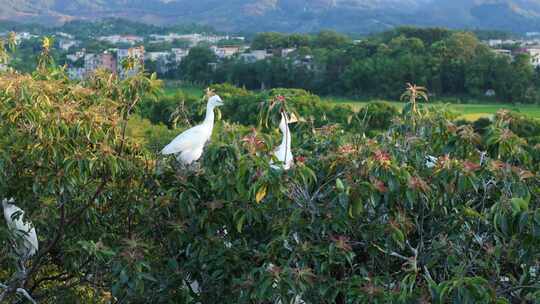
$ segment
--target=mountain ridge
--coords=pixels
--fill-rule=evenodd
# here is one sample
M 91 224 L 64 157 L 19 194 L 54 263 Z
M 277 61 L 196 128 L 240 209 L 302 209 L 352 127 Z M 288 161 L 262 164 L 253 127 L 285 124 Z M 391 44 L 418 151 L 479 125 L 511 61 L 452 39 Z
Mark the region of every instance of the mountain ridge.
M 0 0 L 0 20 L 8 20 L 49 24 L 57 24 L 76 19 L 90 20 L 108 17 L 125 18 L 160 25 L 195 22 L 210 25 L 222 31 L 264 31 L 309 32 L 325 29 L 332 29 L 340 31 L 365 33 L 383 30 L 400 25 L 441 26 L 453 28 L 475 28 L 504 30 L 516 32 L 535 31 L 540 27 L 540 0 L 349 0 L 229 0 L 225 2 L 220 0 L 74 0 Z

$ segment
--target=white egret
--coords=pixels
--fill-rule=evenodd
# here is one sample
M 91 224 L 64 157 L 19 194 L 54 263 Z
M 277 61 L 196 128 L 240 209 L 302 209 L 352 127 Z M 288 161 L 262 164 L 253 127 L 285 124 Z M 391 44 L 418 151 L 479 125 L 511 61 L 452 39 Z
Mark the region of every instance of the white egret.
M 164 155 L 177 154 L 177 159 L 185 165 L 189 165 L 198 160 L 202 155 L 205 143 L 210 139 L 212 133 L 214 122 L 214 109 L 219 106 L 224 105 L 222 100 L 218 95 L 214 95 L 209 98 L 207 105 L 206 116 L 202 124 L 193 127 L 185 131 L 179 135 L 160 152 Z
M 15 243 L 15 251 L 22 261 L 26 260 L 37 252 L 38 248 L 38 243 L 36 231 L 31 222 L 24 220 L 24 211 L 15 205 L 13 199 L 7 200 L 8 199 L 3 199 L 2 203 L 5 220 Z
M 428 168 L 434 168 L 436 165 L 438 161 L 438 158 L 430 155 L 427 155 L 425 158 L 426 161 L 425 166 Z
M 297 121 L 296 117 L 293 114 L 289 120 L 286 114 L 282 112 L 279 127 L 283 135 L 282 139 L 282 143 L 278 146 L 274 152 L 275 158 L 280 162 L 282 166 L 274 165 L 272 160 L 271 162 L 271 167 L 275 169 L 283 168 L 285 170 L 289 170 L 292 166 L 294 162 L 293 155 L 291 151 L 291 136 L 288 124 L 293 123 Z

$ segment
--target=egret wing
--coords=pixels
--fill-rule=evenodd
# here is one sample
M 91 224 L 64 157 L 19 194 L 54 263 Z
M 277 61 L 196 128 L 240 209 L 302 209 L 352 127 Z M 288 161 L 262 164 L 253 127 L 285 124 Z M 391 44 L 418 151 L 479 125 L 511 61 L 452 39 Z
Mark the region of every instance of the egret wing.
M 185 131 L 179 135 L 170 143 L 162 149 L 162 154 L 166 155 L 171 154 L 175 154 L 189 149 L 193 149 L 199 146 L 204 144 L 207 139 L 206 133 L 203 127 L 199 125 Z

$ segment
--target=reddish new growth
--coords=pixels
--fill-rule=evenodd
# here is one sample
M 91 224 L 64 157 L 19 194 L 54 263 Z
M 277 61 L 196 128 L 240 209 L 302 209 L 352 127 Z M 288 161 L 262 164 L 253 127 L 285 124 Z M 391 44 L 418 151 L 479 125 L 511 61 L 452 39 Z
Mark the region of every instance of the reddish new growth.
M 257 151 L 261 150 L 264 146 L 264 142 L 263 140 L 258 138 L 256 129 L 252 128 L 252 133 L 242 138 L 241 140 L 247 148 L 251 154 L 255 154 Z
M 373 178 L 371 181 L 372 185 L 381 193 L 384 193 L 388 191 L 388 189 L 383 181 L 379 180 L 380 179 Z
M 439 158 L 437 164 L 438 167 L 442 169 L 445 169 L 450 170 L 452 166 L 452 160 L 448 154 L 440 157 Z
M 346 252 L 352 251 L 352 247 L 350 244 L 350 239 L 349 237 L 340 235 L 341 236 L 331 236 L 330 239 L 335 243 L 336 247 L 344 251 L 348 251 Z
M 419 177 L 411 177 L 409 180 L 409 188 L 413 189 L 414 190 L 418 190 L 422 192 L 428 192 L 430 188 L 429 187 L 425 181 Z
M 356 148 L 353 145 L 349 144 L 345 144 L 347 145 L 340 146 L 338 149 L 338 153 L 342 155 L 348 155 L 356 152 Z
M 464 169 L 469 172 L 479 171 L 478 170 L 482 167 L 479 164 L 471 162 L 472 161 L 464 161 L 462 164 Z
M 513 172 L 523 181 L 523 180 L 535 177 L 535 176 L 531 171 L 525 170 L 519 167 L 515 166 L 513 166 L 512 169 Z
M 280 103 L 284 104 L 286 103 L 286 99 L 285 96 L 281 95 L 277 95 L 271 100 L 270 104 L 270 108 L 273 108 L 276 103 Z
M 297 164 L 304 164 L 306 160 L 307 159 L 303 156 L 297 156 L 295 160 Z
M 374 152 L 374 158 L 379 164 L 381 166 L 385 168 L 387 168 L 389 167 L 391 163 L 391 159 L 390 154 L 387 153 L 387 152 L 380 150 L 378 150 Z

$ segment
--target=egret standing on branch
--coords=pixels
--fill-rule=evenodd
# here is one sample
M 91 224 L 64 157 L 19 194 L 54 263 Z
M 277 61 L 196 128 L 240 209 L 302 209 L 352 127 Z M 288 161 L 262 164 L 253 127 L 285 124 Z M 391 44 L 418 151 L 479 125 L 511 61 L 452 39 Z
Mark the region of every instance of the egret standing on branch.
M 2 204 L 4 215 L 14 246 L 15 252 L 19 258 L 18 263 L 19 270 L 17 274 L 19 276 L 19 280 L 26 280 L 27 275 L 25 265 L 26 261 L 38 251 L 38 243 L 36 231 L 31 222 L 24 219 L 24 211 L 15 205 L 12 197 L 10 200 L 4 199 L 2 200 Z M 24 288 L 18 288 L 14 287 L 13 291 L 29 300 L 31 303 L 35 304 L 36 302 Z M 1 303 L 10 292 L 10 286 L 0 283 L 0 289 L 3 290 L 0 294 L 0 301 Z
M 283 135 L 282 139 L 282 143 L 277 148 L 274 152 L 274 155 L 277 160 L 281 162 L 281 166 L 274 165 L 272 160 L 271 162 L 271 167 L 275 169 L 280 169 L 289 170 L 292 166 L 294 162 L 292 153 L 291 148 L 291 136 L 288 124 L 293 123 L 297 121 L 296 117 L 293 114 L 289 120 L 286 113 L 281 112 L 281 120 L 279 126 L 280 131 Z
M 30 221 L 24 221 L 24 211 L 12 203 L 15 201 L 12 199 L 8 200 L 4 199 L 2 203 L 4 215 L 9 230 L 15 244 L 15 251 L 21 260 L 23 262 L 36 253 L 38 249 L 38 243 L 36 231 Z
M 182 163 L 186 165 L 189 165 L 198 160 L 202 155 L 205 143 L 210 139 L 212 133 L 214 122 L 214 108 L 223 105 L 222 99 L 211 90 L 207 89 L 206 95 L 208 98 L 206 116 L 202 124 L 196 126 L 185 131 L 179 135 L 160 152 L 164 155 L 176 154 L 177 159 Z

